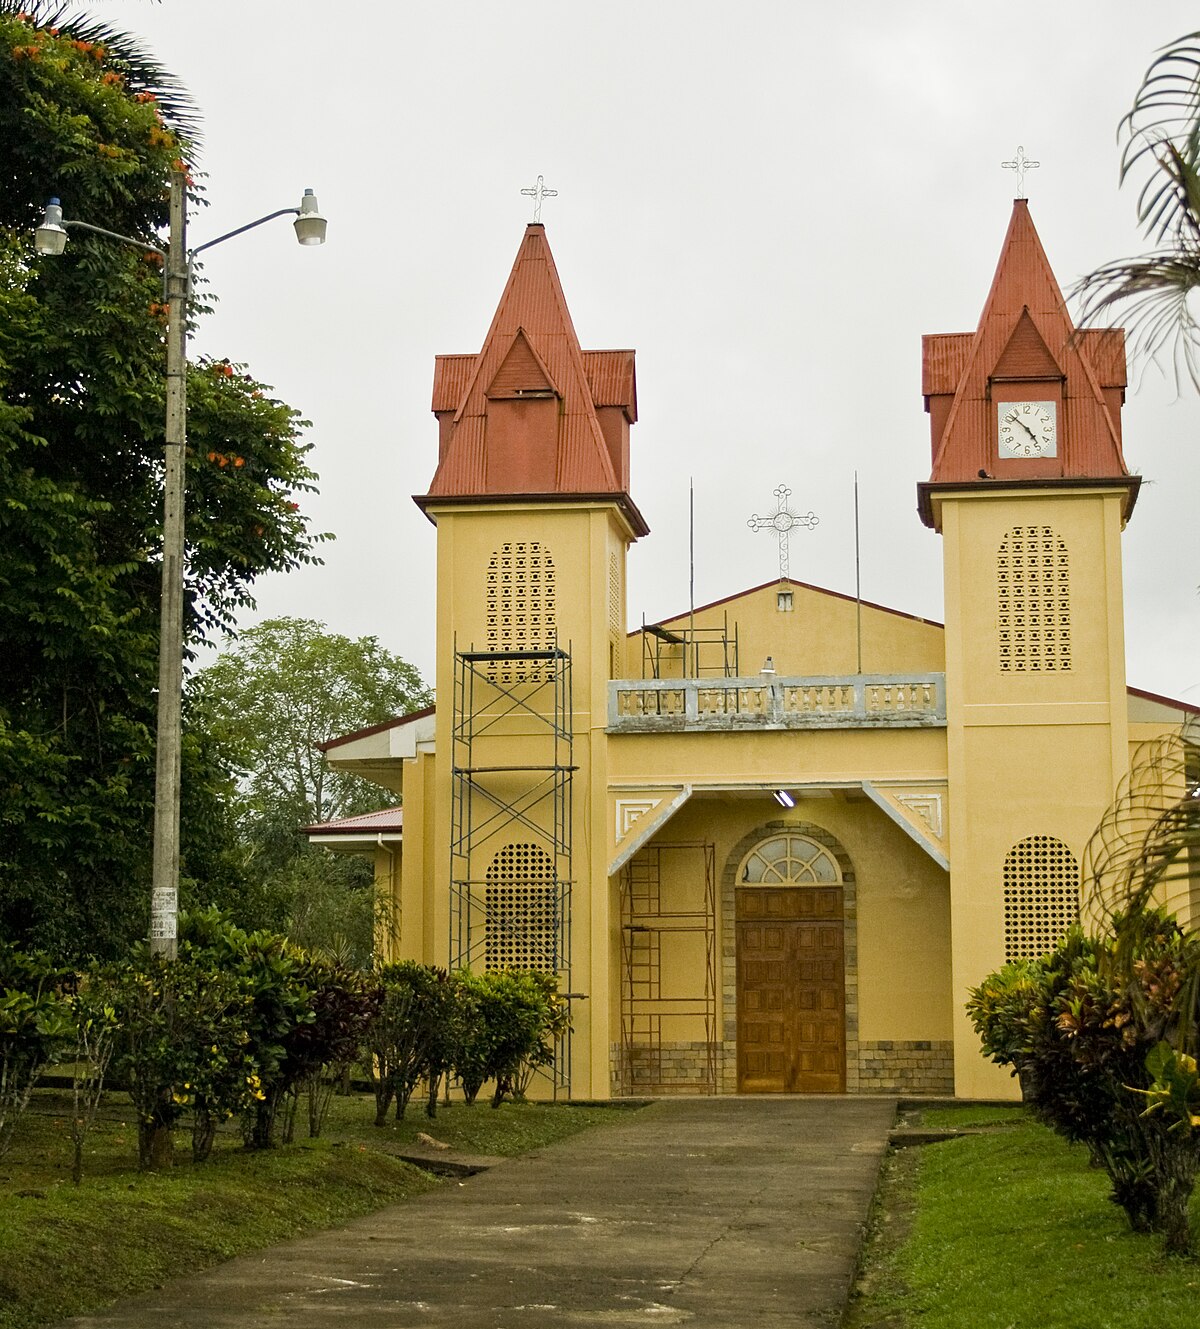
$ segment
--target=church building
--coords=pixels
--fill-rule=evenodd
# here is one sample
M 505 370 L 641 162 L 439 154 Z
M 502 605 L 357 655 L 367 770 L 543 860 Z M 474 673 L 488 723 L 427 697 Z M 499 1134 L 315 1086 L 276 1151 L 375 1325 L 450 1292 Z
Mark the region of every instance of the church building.
M 435 528 L 437 595 L 436 707 L 327 742 L 326 760 L 395 792 L 403 808 L 312 829 L 313 841 L 376 855 L 377 879 L 395 900 L 394 956 L 455 968 L 535 968 L 556 973 L 574 1023 L 546 1091 L 578 1098 L 666 1093 L 805 1092 L 1015 1096 L 1015 1081 L 984 1059 L 963 1010 L 968 990 L 1009 958 L 1043 954 L 1078 913 L 1082 852 L 1140 741 L 1172 731 L 1196 709 L 1126 686 L 1120 536 L 1139 494 L 1121 449 L 1126 354 L 1121 330 L 1075 330 L 1023 199 L 1017 201 L 976 330 L 925 337 L 921 391 L 930 422 L 931 466 L 916 488 L 919 518 L 943 537 L 945 625 L 786 578 L 651 625 L 629 623 L 626 553 L 650 532 L 630 492 L 630 434 L 638 415 L 633 351 L 581 349 L 542 225 L 528 226 L 481 351 L 436 357 L 432 407 L 439 436 L 428 489 L 414 500 Z

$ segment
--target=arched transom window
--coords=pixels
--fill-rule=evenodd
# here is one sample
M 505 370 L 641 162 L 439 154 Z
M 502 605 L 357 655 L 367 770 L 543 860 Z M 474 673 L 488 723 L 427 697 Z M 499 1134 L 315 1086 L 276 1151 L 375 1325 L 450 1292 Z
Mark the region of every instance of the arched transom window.
M 842 875 L 837 861 L 829 850 L 812 839 L 799 834 L 783 833 L 762 842 L 753 849 L 743 863 L 739 878 L 741 884 L 803 884 L 824 885 L 841 883 Z

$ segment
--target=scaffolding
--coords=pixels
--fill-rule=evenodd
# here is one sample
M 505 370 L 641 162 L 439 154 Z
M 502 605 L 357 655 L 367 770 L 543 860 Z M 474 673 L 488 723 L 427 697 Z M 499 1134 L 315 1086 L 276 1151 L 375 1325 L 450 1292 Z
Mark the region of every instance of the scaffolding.
M 620 891 L 622 956 L 620 1084 L 624 1093 L 679 1091 L 717 1092 L 717 1035 L 716 1012 L 717 970 L 715 848 L 709 841 L 652 843 L 633 857 L 623 869 Z M 703 952 L 703 984 L 694 962 L 696 949 L 686 939 L 695 938 Z M 664 902 L 664 864 L 669 859 L 674 873 Z M 671 1033 L 692 1032 L 703 1027 L 703 1039 L 670 1037 Z
M 658 679 L 664 677 L 738 677 L 738 630 L 736 622 L 731 627 L 726 611 L 721 625 L 702 627 L 689 626 L 668 628 L 664 625 L 642 623 L 642 677 Z
M 451 969 L 534 969 L 557 976 L 558 992 L 571 999 L 572 784 L 574 776 L 570 650 L 550 649 L 504 651 L 456 651 L 453 687 L 450 942 Z M 557 1042 L 553 1067 L 544 1068 L 555 1094 L 570 1091 L 570 1028 Z M 488 759 L 496 745 L 507 760 L 499 764 Z

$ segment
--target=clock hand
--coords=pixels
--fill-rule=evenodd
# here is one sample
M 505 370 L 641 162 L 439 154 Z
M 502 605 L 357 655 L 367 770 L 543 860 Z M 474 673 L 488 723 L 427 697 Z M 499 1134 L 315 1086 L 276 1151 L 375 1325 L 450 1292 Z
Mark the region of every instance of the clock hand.
M 1040 441 L 1030 428 L 1021 420 L 1019 416 L 1014 416 L 1015 422 L 1036 442 Z

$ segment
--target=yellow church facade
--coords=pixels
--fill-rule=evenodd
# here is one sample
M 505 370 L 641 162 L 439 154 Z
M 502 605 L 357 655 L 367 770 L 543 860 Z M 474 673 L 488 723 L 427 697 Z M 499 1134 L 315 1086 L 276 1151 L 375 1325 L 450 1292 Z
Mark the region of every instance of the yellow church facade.
M 983 1059 L 962 1010 L 968 989 L 1009 958 L 1046 951 L 1078 912 L 1082 852 L 1139 742 L 1176 728 L 1190 708 L 1126 687 L 1119 537 L 1138 493 L 1120 452 L 1125 360 L 1120 332 L 1075 334 L 1023 201 L 1018 201 L 977 329 L 926 338 L 923 394 L 931 422 L 932 468 L 917 490 L 920 517 L 943 536 L 946 625 L 785 579 L 649 626 L 628 621 L 626 553 L 648 530 L 629 492 L 630 429 L 637 417 L 633 352 L 581 349 L 541 225 L 530 225 L 480 353 L 438 357 L 433 395 L 440 436 L 433 482 L 416 501 L 437 530 L 437 707 L 326 743 L 326 759 L 398 794 L 404 823 L 327 827 L 324 841 L 376 852 L 377 881 L 395 900 L 394 956 L 452 967 L 552 970 L 571 1001 L 573 1032 L 561 1048 L 552 1091 L 578 1098 L 687 1092 L 1013 1095 L 1016 1083 Z

